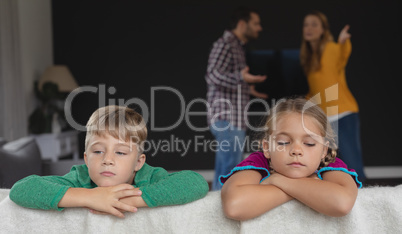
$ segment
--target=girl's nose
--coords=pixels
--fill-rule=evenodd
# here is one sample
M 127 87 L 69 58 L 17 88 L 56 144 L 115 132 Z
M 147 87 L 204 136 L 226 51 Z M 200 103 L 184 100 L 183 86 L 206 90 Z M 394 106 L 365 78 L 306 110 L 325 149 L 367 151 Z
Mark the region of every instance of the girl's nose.
M 291 148 L 290 155 L 293 156 L 303 156 L 303 151 L 301 146 L 297 144 L 296 144 Z

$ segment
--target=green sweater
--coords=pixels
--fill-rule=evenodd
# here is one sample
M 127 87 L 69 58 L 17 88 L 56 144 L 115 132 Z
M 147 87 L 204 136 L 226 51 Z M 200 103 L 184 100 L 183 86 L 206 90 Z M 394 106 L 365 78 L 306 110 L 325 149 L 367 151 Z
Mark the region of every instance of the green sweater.
M 169 174 L 165 169 L 158 167 L 152 167 L 145 163 L 141 169 L 136 174 L 133 186 L 139 188 L 142 192 L 142 198 L 149 207 L 184 204 L 201 198 L 205 196 L 209 189 L 208 185 L 204 178 L 199 174 L 195 172 L 187 170 L 177 172 Z M 98 186 L 92 182 L 89 176 L 87 165 L 77 165 L 72 167 L 71 171 L 63 176 L 43 176 L 31 175 L 15 183 L 11 189 L 9 195 L 10 199 L 20 206 L 31 208 L 49 210 L 63 210 L 57 206 L 59 202 L 70 187 L 77 188 L 94 188 Z

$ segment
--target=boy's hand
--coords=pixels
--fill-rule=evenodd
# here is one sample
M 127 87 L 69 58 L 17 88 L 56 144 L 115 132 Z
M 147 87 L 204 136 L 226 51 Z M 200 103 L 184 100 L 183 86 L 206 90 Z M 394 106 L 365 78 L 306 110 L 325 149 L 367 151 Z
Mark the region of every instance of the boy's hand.
M 124 218 L 123 212 L 136 212 L 137 208 L 131 205 L 129 205 L 119 200 L 128 197 L 137 196 L 141 196 L 141 192 L 138 188 L 134 188 L 132 185 L 126 184 L 121 184 L 116 186 L 104 187 L 99 187 L 92 189 L 88 198 L 88 207 L 92 213 L 99 214 L 111 214 L 120 218 Z

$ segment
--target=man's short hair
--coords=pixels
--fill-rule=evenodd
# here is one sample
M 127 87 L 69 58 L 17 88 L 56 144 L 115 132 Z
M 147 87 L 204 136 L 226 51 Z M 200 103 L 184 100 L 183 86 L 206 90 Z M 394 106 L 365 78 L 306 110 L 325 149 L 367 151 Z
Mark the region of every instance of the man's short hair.
M 251 18 L 251 13 L 254 13 L 259 15 L 259 13 L 256 9 L 244 6 L 240 6 L 233 10 L 230 20 L 230 30 L 234 29 L 236 28 L 238 23 L 240 20 L 244 20 L 247 23 Z
M 132 109 L 128 107 L 123 106 L 109 105 L 98 109 L 92 114 L 87 123 L 86 127 L 87 129 L 85 143 L 85 150 L 87 150 L 89 139 L 94 135 L 98 136 L 102 136 L 105 134 L 109 134 L 117 139 L 136 144 L 137 150 L 140 155 L 144 149 L 144 143 L 147 137 L 147 130 L 146 125 L 141 115 Z

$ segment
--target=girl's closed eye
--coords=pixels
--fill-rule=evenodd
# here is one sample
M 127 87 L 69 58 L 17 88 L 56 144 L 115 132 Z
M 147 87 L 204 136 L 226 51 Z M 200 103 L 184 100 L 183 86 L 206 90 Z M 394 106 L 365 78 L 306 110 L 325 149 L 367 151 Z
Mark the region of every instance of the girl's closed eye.
M 308 147 L 314 147 L 316 145 L 317 141 L 314 139 L 310 137 L 306 137 L 308 138 L 304 139 L 304 144 Z
M 290 138 L 285 135 L 281 134 L 278 136 L 274 136 L 274 139 L 276 139 L 276 142 L 277 144 L 282 146 L 290 144 L 291 140 Z
M 127 155 L 127 153 L 121 151 L 117 151 L 116 154 L 121 155 Z

